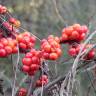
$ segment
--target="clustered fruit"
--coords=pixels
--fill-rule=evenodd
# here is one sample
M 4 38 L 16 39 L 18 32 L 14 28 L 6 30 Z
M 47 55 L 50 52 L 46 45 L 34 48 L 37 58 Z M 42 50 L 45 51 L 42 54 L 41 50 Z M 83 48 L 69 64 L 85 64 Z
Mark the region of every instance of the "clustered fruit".
M 36 81 L 36 87 L 41 87 L 47 84 L 48 83 L 48 79 L 47 75 L 42 75 L 39 80 Z
M 12 17 L 11 16 L 8 20 L 10 24 L 17 28 L 20 27 L 21 24 L 20 21 L 15 18 Z
M 58 59 L 61 55 L 62 51 L 61 50 L 60 41 L 59 37 L 55 37 L 52 35 L 50 35 L 47 40 L 45 39 L 42 40 L 41 45 L 42 55 L 44 59 L 50 60 L 54 60 Z
M 85 51 L 91 47 L 93 46 L 91 44 L 87 44 L 85 47 L 83 44 L 79 44 L 75 45 L 70 46 L 69 50 L 68 51 L 68 52 L 70 56 L 74 56 L 78 55 L 79 52 L 81 47 L 84 47 L 82 51 L 84 52 Z M 94 58 L 95 54 L 95 51 L 93 47 L 90 51 L 89 49 L 89 52 L 85 55 L 83 59 L 89 60 Z
M 41 52 L 34 49 L 31 49 L 30 52 L 26 53 L 25 57 L 22 59 L 23 66 L 22 67 L 23 72 L 27 73 L 32 76 L 33 75 L 34 75 L 36 71 L 40 68 L 41 62 Z
M 27 90 L 24 88 L 20 88 L 18 94 L 18 96 L 27 96 Z
M 16 39 L 8 38 L 1 38 L 0 41 L 0 57 L 5 57 L 11 54 L 14 54 L 18 52 L 17 43 Z
M 16 36 L 17 42 L 18 40 L 19 48 L 23 50 L 27 50 L 33 48 L 35 44 L 36 40 L 37 39 L 33 36 L 30 36 L 32 35 L 28 32 L 23 32 L 25 33 L 22 33 Z
M 38 50 L 33 47 L 35 47 L 36 39 L 34 36 L 31 36 L 31 33 L 27 32 L 20 33 L 20 29 L 19 29 L 21 25 L 20 21 L 15 18 L 12 17 L 9 12 L 5 6 L 0 5 L 0 57 L 6 57 L 10 55 L 15 54 L 18 52 L 24 53 L 25 55 L 22 59 L 22 71 L 30 76 L 34 76 L 37 71 L 43 69 L 40 67 L 44 67 L 42 65 L 42 61 L 47 60 L 57 60 L 61 55 L 62 54 L 61 45 L 62 44 L 68 43 L 70 47 L 68 50 L 69 55 L 75 57 L 77 56 L 80 51 L 80 49 L 83 45 L 82 41 L 86 38 L 88 31 L 88 29 L 86 25 L 75 24 L 67 27 L 62 30 L 62 34 L 61 37 L 56 37 L 52 35 L 49 35 L 47 39 L 45 39 L 41 40 L 41 42 L 40 49 Z M 39 87 L 46 85 L 48 82 L 48 76 L 43 74 L 36 82 L 36 86 Z M 84 57 L 85 60 L 93 59 L 95 55 L 95 53 L 94 48 L 90 50 Z M 21 88 L 20 90 L 19 88 L 18 96 L 25 96 L 27 95 L 27 91 L 25 88 Z M 89 44 L 85 46 L 82 51 L 86 51 L 88 48 L 92 47 L 92 44 Z M 6 16 L 6 21 L 5 19 Z M 76 43 L 75 45 L 73 44 Z
M 69 43 L 73 41 L 74 42 L 79 42 L 85 39 L 86 35 L 88 31 L 88 29 L 86 25 L 81 26 L 80 24 L 75 24 L 72 26 L 67 27 L 62 30 L 62 36 L 60 38 L 61 42 L 64 42 Z
M 7 8 L 4 6 L 0 5 L 0 14 L 5 14 L 7 12 Z

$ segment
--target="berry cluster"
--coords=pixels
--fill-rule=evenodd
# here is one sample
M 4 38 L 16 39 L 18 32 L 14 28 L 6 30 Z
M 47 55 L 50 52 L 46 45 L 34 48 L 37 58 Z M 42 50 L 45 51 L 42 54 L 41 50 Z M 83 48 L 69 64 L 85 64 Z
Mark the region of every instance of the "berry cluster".
M 62 31 L 62 35 L 60 39 L 62 43 L 63 42 L 73 42 L 71 41 L 79 42 L 85 39 L 86 35 L 86 34 L 88 31 L 88 29 L 86 25 L 80 26 L 82 25 L 76 24 L 72 25 L 74 26 L 70 26 L 66 28 L 65 27 Z
M 18 94 L 18 96 L 26 96 L 27 94 L 27 90 L 24 88 L 20 88 Z
M 5 14 L 7 12 L 7 8 L 4 6 L 0 5 L 0 14 Z
M 9 31 L 9 34 L 8 35 L 11 35 L 12 33 L 11 32 L 15 32 L 16 31 L 15 28 L 12 25 L 11 26 L 9 22 L 6 21 L 2 23 L 2 27 L 4 27 L 4 31 L 8 30 Z M 3 28 L 2 29 L 3 29 Z M 5 29 L 6 29 L 6 30 Z
M 59 43 L 60 43 L 60 39 L 57 37 L 52 36 L 54 35 L 50 35 L 47 40 L 45 39 L 42 40 L 41 45 L 42 55 L 44 59 L 52 60 L 56 60 L 59 56 L 60 58 L 61 52 L 61 47 Z
M 31 49 L 31 51 L 27 53 L 23 59 L 22 58 L 22 62 L 23 64 L 22 69 L 24 72 L 29 74 L 30 75 L 34 75 L 37 70 L 39 69 L 40 65 L 41 61 L 40 63 L 41 59 L 41 52 L 34 49 Z
M 18 42 L 14 39 L 10 38 L 1 38 L 0 41 L 0 57 L 5 57 L 11 54 L 16 53 L 18 52 L 17 43 Z
M 19 28 L 21 24 L 20 21 L 15 18 L 11 17 L 8 19 L 8 20 L 10 24 L 14 25 L 13 26 L 18 28 L 18 26 Z
M 75 56 L 79 53 L 80 49 L 83 45 L 84 44 L 77 44 L 79 45 L 71 46 L 68 51 L 69 53 L 69 55 L 74 56 Z M 87 60 L 92 59 L 94 58 L 95 54 L 94 47 L 93 50 L 92 48 L 84 58 L 85 59 Z M 85 51 L 89 48 L 93 46 L 90 44 L 89 44 L 85 46 L 83 50 L 84 51 Z
M 31 49 L 34 47 L 36 40 L 37 39 L 28 32 L 20 33 L 18 32 L 20 32 L 19 28 L 24 29 L 20 27 L 20 21 L 15 18 L 14 18 L 11 16 L 9 16 L 10 14 L 6 7 L 1 5 L 0 6 L 0 57 L 5 57 L 18 52 L 18 48 L 20 52 L 26 53 L 22 60 L 22 70 L 25 74 L 26 73 L 31 76 L 35 75 L 35 73 L 39 70 L 41 70 L 41 64 L 44 59 L 47 60 L 56 60 L 60 57 L 62 53 L 61 46 L 60 44 L 63 43 L 69 43 L 70 47 L 71 46 L 68 51 L 70 53 L 68 54 L 75 57 L 76 56 L 77 56 L 80 50 L 80 49 L 83 45 L 84 44 L 80 44 L 82 40 L 84 40 L 88 31 L 88 29 L 86 25 L 81 26 L 80 24 L 75 24 L 71 26 L 67 27 L 62 30 L 62 35 L 59 39 L 59 37 L 55 37 L 52 35 L 48 36 L 48 38 L 47 39 L 43 39 L 41 42 L 40 50 Z M 47 75 L 42 75 L 38 81 L 37 79 L 36 85 L 37 87 L 41 87 L 43 84 L 43 86 L 47 84 L 48 83 L 48 79 Z M 84 56 L 84 60 L 94 59 L 95 53 L 94 48 L 90 50 L 86 56 Z M 25 88 L 21 88 L 18 93 L 18 96 L 25 96 L 27 95 L 27 91 Z M 93 45 L 86 45 L 82 51 L 82 52 L 85 51 Z M 42 68 L 44 67 L 43 65 Z M 74 45 L 75 44 L 77 45 Z
M 42 75 L 38 81 L 37 79 L 36 85 L 37 87 L 41 87 L 43 84 L 43 86 L 47 84 L 48 83 L 48 79 L 47 75 Z
M 35 44 L 36 40 L 34 36 L 31 36 L 29 32 L 24 32 L 24 33 L 17 35 L 16 38 L 19 44 L 20 49 L 27 50 L 33 48 Z

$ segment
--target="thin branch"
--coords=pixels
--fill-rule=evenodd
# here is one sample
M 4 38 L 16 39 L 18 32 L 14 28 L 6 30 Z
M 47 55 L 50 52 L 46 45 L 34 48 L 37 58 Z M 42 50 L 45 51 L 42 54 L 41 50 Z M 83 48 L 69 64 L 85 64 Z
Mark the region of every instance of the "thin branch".
M 59 11 L 57 7 L 57 3 L 56 0 L 52 0 L 55 8 L 55 11 L 57 15 L 61 21 L 62 22 L 64 23 L 65 21 L 67 25 L 67 21 L 62 18 L 64 17 L 61 16 Z
M 32 75 L 30 84 L 27 95 L 28 96 L 32 95 L 31 94 L 31 92 L 33 84 L 33 77 Z
M 19 58 L 20 54 L 19 53 L 19 48 L 17 43 L 18 52 L 16 65 L 14 65 L 14 62 L 13 65 L 14 77 L 13 85 L 12 92 L 12 96 L 14 96 L 15 92 L 16 85 L 17 75 L 18 66 L 19 62 Z M 11 61 L 13 62 L 13 60 Z
M 92 81 L 88 71 L 86 69 L 86 72 L 90 81 L 92 87 L 96 95 L 96 90 Z
M 44 86 L 42 82 L 41 92 L 41 96 L 43 96 L 43 86 Z M 41 68 L 41 73 L 42 71 L 41 75 L 43 75 L 43 70 Z M 40 66 L 43 66 L 43 62 L 42 65 Z

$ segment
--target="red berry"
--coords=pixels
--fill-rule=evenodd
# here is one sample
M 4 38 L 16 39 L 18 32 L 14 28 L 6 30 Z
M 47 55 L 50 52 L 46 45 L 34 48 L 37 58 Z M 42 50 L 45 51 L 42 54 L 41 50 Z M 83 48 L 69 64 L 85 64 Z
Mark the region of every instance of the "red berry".
M 73 39 L 77 40 L 76 39 L 78 40 L 79 36 L 79 33 L 77 31 L 73 31 L 71 37 L 71 39 L 75 40 Z
M 15 47 L 12 49 L 12 53 L 18 53 L 18 49 L 19 48 Z
M 9 17 L 9 22 L 13 24 L 16 22 L 16 19 L 12 17 L 10 19 Z
M 85 33 L 89 30 L 88 29 L 86 25 L 82 25 L 84 26 L 81 26 L 81 28 L 83 32 L 84 33 Z
M 32 71 L 37 70 L 39 69 L 39 65 L 35 64 L 32 64 L 30 68 Z
M 8 44 L 8 42 L 6 38 L 2 38 L 1 41 L 4 46 L 7 46 Z
M 28 58 L 32 58 L 32 56 L 33 56 L 31 52 L 28 52 L 25 57 Z
M 69 37 L 71 35 L 73 31 L 73 27 L 72 26 L 68 26 L 70 27 L 65 28 L 64 33 L 68 35 Z
M 26 36 L 30 37 L 31 36 L 30 32 L 25 32 L 24 31 L 23 36 Z
M 76 31 L 80 30 L 81 27 L 80 24 L 74 24 L 73 27 L 74 30 Z
M 56 37 L 54 38 L 57 43 L 60 43 L 60 41 L 59 37 Z
M 22 71 L 27 72 L 29 72 L 30 68 L 29 66 L 23 65 L 22 67 Z
M 29 70 L 28 75 L 33 76 L 34 75 L 36 71 L 30 71 Z
M 36 39 L 33 35 L 30 39 L 30 42 L 35 43 Z
M 82 33 L 79 38 L 79 40 L 84 40 L 86 35 L 85 33 Z
M 95 55 L 95 52 L 93 50 L 89 52 L 88 55 L 88 59 L 93 59 Z
M 22 43 L 19 44 L 20 48 L 25 49 L 27 48 L 26 44 Z
M 70 48 L 69 50 L 69 54 L 72 56 L 76 56 L 76 49 L 74 48 Z
M 51 53 L 49 57 L 51 60 L 56 60 L 58 57 L 59 56 L 55 53 Z
M 44 52 L 43 55 L 44 59 L 49 59 L 49 53 Z
M 4 48 L 4 46 L 1 42 L 0 45 L 0 49 Z
M 5 49 L 0 49 L 0 57 L 5 57 L 7 55 Z
M 26 36 L 23 38 L 27 45 L 30 41 L 30 38 L 27 36 Z
M 51 47 L 48 43 L 47 45 L 45 45 L 43 49 L 44 49 L 44 51 L 49 53 L 51 51 Z
M 19 92 L 23 92 L 21 93 L 25 94 L 27 93 L 27 90 L 24 88 L 20 88 L 19 91 Z M 24 94 L 24 96 L 25 96 L 25 95 Z
M 62 53 L 61 49 L 57 48 L 56 51 L 56 52 L 58 55 L 59 57 Z
M 6 49 L 7 54 L 11 54 L 12 52 L 12 48 L 9 46 L 5 46 L 5 51 Z
M 34 43 L 29 42 L 27 45 L 29 49 L 33 48 L 34 47 Z
M 61 42 L 62 41 L 68 40 L 68 35 L 64 33 L 65 34 L 62 34 Z
M 22 61 L 23 64 L 29 66 L 33 63 L 32 62 L 31 58 L 23 58 Z
M 42 75 L 41 80 L 47 81 L 45 80 L 48 79 L 47 75 Z
M 34 56 L 32 58 L 32 63 L 35 64 L 39 64 L 40 62 L 38 57 Z

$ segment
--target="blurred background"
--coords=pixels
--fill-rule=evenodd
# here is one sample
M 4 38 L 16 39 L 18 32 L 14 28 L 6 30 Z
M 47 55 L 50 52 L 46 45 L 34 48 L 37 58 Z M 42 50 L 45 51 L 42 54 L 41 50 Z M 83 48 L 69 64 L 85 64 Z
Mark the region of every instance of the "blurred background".
M 95 29 L 96 25 L 96 0 L 0 0 L 0 4 L 4 5 L 8 8 L 12 15 L 13 16 L 20 20 L 23 27 L 24 28 L 32 33 L 41 39 L 46 38 L 47 38 L 48 35 L 52 34 L 56 36 L 60 36 L 61 34 L 61 30 L 66 26 L 74 24 L 74 23 L 87 24 L 90 30 L 92 31 Z M 53 78 L 54 78 L 66 73 L 72 64 L 73 63 L 73 59 L 66 53 L 67 48 L 66 46 L 62 46 L 62 49 L 64 49 L 63 55 L 60 59 L 55 62 L 50 62 L 49 66 L 53 75 L 54 73 Z M 91 71 L 89 72 L 90 76 L 85 72 L 79 72 L 79 74 L 77 77 L 80 85 L 76 96 L 92 96 L 96 96 L 96 93 L 95 88 L 92 87 L 91 90 L 90 94 L 88 95 L 87 94 L 88 89 L 91 83 L 89 82 L 91 82 L 90 77 L 93 81 L 93 75 Z M 11 81 L 14 75 L 10 70 L 12 70 L 11 61 L 9 56 L 9 58 L 1 59 L 0 60 L 0 74 L 4 74 L 5 76 L 5 77 L 3 76 L 5 84 L 5 90 L 9 90 L 7 89 L 10 88 L 10 79 Z M 25 75 L 21 73 L 18 77 L 19 78 L 18 81 Z M 66 62 L 62 62 L 65 60 L 66 60 Z M 37 47 L 38 49 L 38 45 L 37 43 Z M 54 65 L 52 64 L 51 63 L 54 63 Z M 2 79 L 2 76 L 1 77 Z

